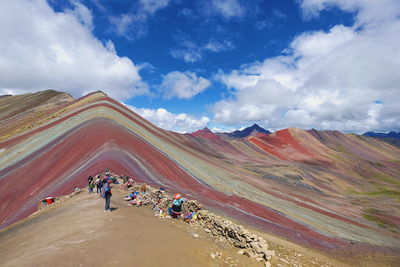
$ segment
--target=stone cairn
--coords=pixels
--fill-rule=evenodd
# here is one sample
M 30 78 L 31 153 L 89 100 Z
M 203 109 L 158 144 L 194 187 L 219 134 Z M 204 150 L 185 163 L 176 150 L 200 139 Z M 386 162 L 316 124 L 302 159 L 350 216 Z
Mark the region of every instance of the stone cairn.
M 270 266 L 270 259 L 275 256 L 275 250 L 268 250 L 268 244 L 266 240 L 247 230 L 243 226 L 222 218 L 205 209 L 197 200 L 188 200 L 183 203 L 182 211 L 189 212 L 196 212 L 197 216 L 197 220 L 193 223 L 197 223 L 204 228 L 205 232 L 227 242 L 240 249 L 237 254 L 239 254 L 254 258 L 258 261 L 265 261 L 265 266 Z M 162 190 L 158 190 L 146 184 L 147 192 L 141 198 L 141 205 L 152 205 L 154 210 L 160 210 L 163 212 L 167 212 L 168 208 L 172 206 L 172 195 Z M 139 191 L 144 184 L 135 183 L 130 190 Z

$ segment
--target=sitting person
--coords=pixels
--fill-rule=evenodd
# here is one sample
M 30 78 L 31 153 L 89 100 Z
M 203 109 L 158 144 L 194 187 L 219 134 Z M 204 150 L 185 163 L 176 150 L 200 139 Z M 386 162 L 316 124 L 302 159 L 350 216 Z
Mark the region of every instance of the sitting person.
M 134 199 L 138 196 L 138 192 L 132 192 L 132 193 L 125 196 L 124 199 L 124 200 L 129 201 Z
M 146 185 L 142 185 L 140 189 L 140 191 L 143 195 L 147 192 L 147 188 Z
M 184 201 L 186 201 L 187 200 L 180 195 L 182 194 L 176 193 L 173 198 L 174 198 L 172 205 L 172 207 L 168 209 L 169 213 L 170 214 L 172 218 L 179 218 L 181 214 L 182 209 L 182 205 Z
M 143 202 L 142 204 L 142 197 L 136 197 L 136 198 L 130 201 L 129 204 L 131 206 L 142 206 Z
M 132 188 L 132 184 L 133 184 L 131 180 L 128 180 L 126 184 L 127 191 L 128 190 Z

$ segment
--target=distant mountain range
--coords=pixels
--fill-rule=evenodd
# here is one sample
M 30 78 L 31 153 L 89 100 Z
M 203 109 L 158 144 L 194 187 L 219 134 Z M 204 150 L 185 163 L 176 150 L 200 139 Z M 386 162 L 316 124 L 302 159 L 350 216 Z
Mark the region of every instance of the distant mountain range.
M 237 130 L 233 132 L 229 133 L 227 133 L 228 136 L 232 138 L 244 138 L 250 136 L 252 136 L 258 133 L 269 134 L 271 134 L 271 132 L 263 128 L 256 124 L 255 124 L 250 127 L 248 127 L 242 130 Z
M 368 132 L 364 133 L 363 136 L 373 137 L 386 138 L 395 138 L 400 139 L 400 132 L 397 133 L 393 131 L 392 131 L 388 133 L 384 133 Z
M 192 133 L 190 134 L 193 136 L 209 139 L 213 140 L 217 140 L 221 138 L 220 137 L 212 132 L 211 130 L 206 127 L 202 129 Z
M 221 136 L 232 138 L 244 138 L 252 136 L 261 137 L 259 136 L 268 135 L 272 133 L 256 124 L 255 124 L 250 127 L 248 127 L 242 130 L 237 130 L 232 132 L 222 133 L 214 133 L 209 129 L 206 126 L 204 129 L 191 133 L 192 136 L 215 140 L 220 139 Z
M 383 141 L 399 147 L 400 147 L 400 132 L 397 133 L 393 131 L 392 131 L 388 133 L 384 133 L 368 132 L 364 133 L 363 136 L 372 137 L 377 138 Z

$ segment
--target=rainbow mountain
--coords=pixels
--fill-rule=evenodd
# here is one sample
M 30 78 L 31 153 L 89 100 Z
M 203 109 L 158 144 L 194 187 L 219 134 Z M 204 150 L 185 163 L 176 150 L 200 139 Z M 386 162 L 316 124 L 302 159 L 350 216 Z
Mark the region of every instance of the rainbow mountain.
M 356 251 L 376 251 L 400 253 L 400 148 L 371 137 L 331 131 L 306 130 L 291 128 L 278 131 L 271 134 L 252 134 L 244 138 L 231 138 L 227 135 L 216 135 L 207 129 L 191 134 L 181 134 L 160 129 L 123 105 L 98 91 L 77 99 L 65 93 L 50 90 L 32 94 L 0 97 L 0 229 L 25 218 L 36 211 L 39 202 L 46 197 L 67 194 L 73 191 L 76 186 L 82 187 L 86 185 L 88 176 L 96 174 L 108 168 L 115 173 L 129 176 L 138 181 L 164 187 L 173 192 L 180 192 L 186 197 L 199 200 L 207 208 L 259 229 L 308 247 L 340 253 L 352 253 Z

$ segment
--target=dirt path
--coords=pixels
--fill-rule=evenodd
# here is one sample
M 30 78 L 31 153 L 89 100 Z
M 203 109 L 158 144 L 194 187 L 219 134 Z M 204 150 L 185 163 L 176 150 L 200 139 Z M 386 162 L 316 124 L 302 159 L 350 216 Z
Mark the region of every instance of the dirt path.
M 114 187 L 111 203 L 112 212 L 104 212 L 104 201 L 96 194 L 88 195 L 85 191 L 59 205 L 51 206 L 16 224 L 0 231 L 0 266 L 167 266 L 226 266 L 239 266 L 260 267 L 264 264 L 237 254 L 237 249 L 210 236 L 197 226 L 189 225 L 181 221 L 170 219 L 161 219 L 154 216 L 150 207 L 130 207 L 122 198 L 125 192 Z M 271 262 L 273 266 L 281 267 L 292 266 L 344 266 L 398 266 L 395 258 L 381 257 L 371 258 L 335 259 L 265 233 L 258 233 L 271 242 L 270 247 L 275 250 L 277 255 Z M 221 252 L 223 257 L 214 259 L 209 256 L 211 252 Z M 194 238 L 193 234 L 199 234 L 198 238 Z
M 0 232 L 0 266 L 175 266 L 264 266 L 262 264 L 244 256 L 238 255 L 236 249 L 215 241 L 199 229 L 194 228 L 183 222 L 170 219 L 162 219 L 155 217 L 149 207 L 134 208 L 129 206 L 122 198 L 123 192 L 115 189 L 111 202 L 112 212 L 104 212 L 104 201 L 95 194 L 89 195 L 85 192 L 58 206 L 39 213 L 32 218 Z M 210 252 L 221 252 L 223 257 L 214 259 L 210 257 Z M 199 238 L 192 237 L 194 233 L 200 234 Z

